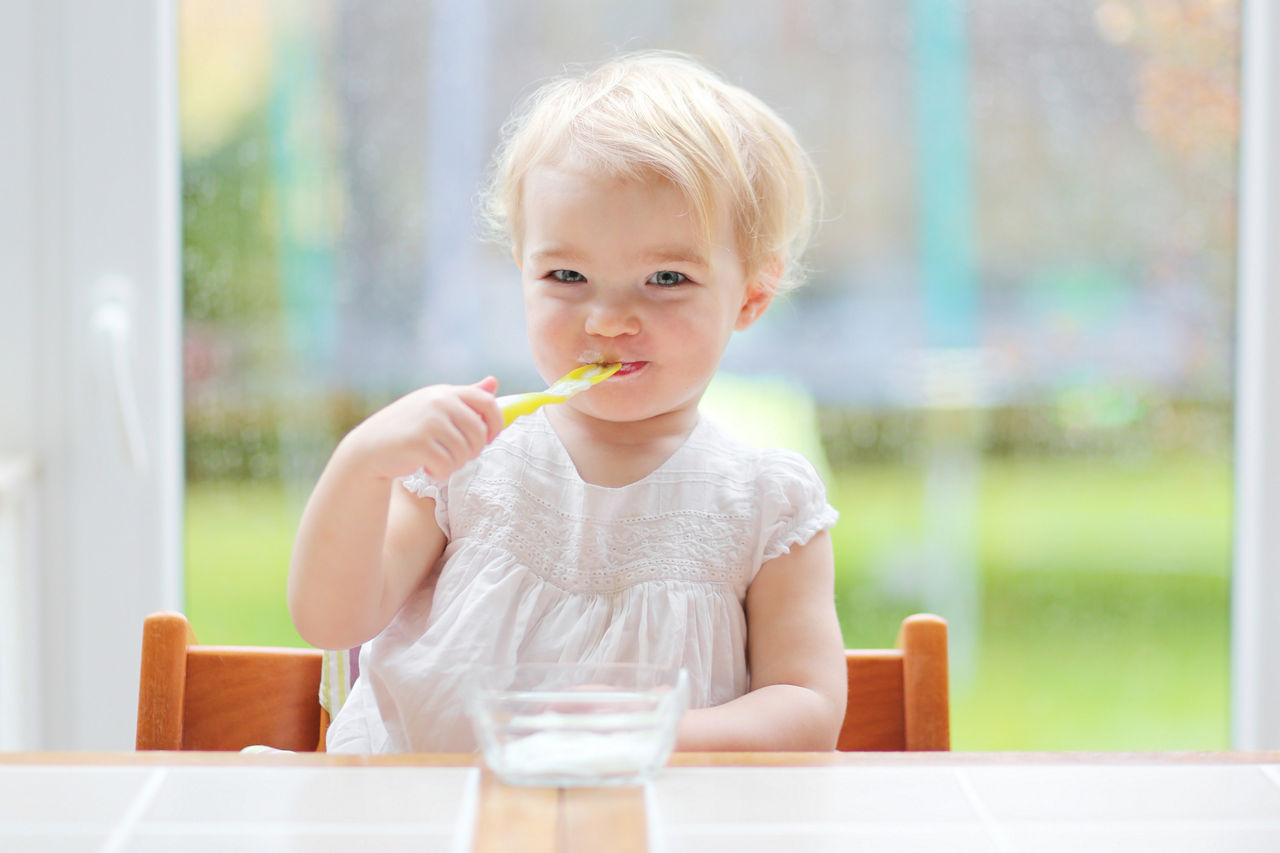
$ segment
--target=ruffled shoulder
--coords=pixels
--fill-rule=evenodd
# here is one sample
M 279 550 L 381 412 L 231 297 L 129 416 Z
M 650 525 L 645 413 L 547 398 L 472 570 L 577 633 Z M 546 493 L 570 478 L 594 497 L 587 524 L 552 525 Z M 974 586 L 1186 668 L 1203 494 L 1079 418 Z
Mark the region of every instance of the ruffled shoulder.
M 401 479 L 401 485 L 418 498 L 435 498 L 441 486 L 438 482 L 428 476 L 424 469 L 420 467 L 413 473 Z
M 764 563 L 790 551 L 792 547 L 806 543 L 819 532 L 831 528 L 838 520 L 838 512 L 828 503 L 826 488 L 814 465 L 804 455 L 788 449 L 755 447 L 732 436 L 722 428 L 704 418 L 694 434 L 691 450 L 720 482 L 736 484 L 734 490 L 746 497 L 753 506 L 751 512 L 756 521 L 755 571 Z
M 435 508 L 434 513 L 436 522 L 447 538 L 451 538 L 448 510 L 448 484 L 434 479 L 420 467 L 414 472 L 400 480 L 403 487 L 418 498 L 429 498 L 435 500 Z
M 761 564 L 789 552 L 793 546 L 805 544 L 819 532 L 831 528 L 838 519 L 838 512 L 828 503 L 825 485 L 812 464 L 801 454 L 788 450 L 775 449 L 761 452 L 757 459 L 757 482 L 761 499 L 762 545 Z

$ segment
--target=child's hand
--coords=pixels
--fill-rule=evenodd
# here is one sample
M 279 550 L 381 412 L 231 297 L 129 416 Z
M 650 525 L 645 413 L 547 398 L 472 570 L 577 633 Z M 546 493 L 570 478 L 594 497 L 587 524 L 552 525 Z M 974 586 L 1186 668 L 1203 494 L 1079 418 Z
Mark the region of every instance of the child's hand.
M 494 395 L 498 384 L 496 378 L 488 377 L 472 386 L 435 385 L 421 388 L 379 410 L 354 429 L 343 442 L 366 459 L 377 476 L 388 480 L 407 475 L 421 467 L 434 479 L 443 480 L 476 457 L 503 427 L 503 419 Z
M 433 502 L 412 499 L 407 491 L 390 486 L 393 480 L 422 468 L 435 479 L 445 479 L 480 453 L 504 426 L 494 394 L 498 382 L 492 376 L 470 386 L 437 385 L 419 389 L 377 411 L 344 437 L 320 476 L 301 518 L 289 571 L 289 609 L 299 633 L 312 645 L 339 650 L 363 643 L 385 628 L 414 591 L 422 588 L 446 545 L 446 537 L 434 520 Z

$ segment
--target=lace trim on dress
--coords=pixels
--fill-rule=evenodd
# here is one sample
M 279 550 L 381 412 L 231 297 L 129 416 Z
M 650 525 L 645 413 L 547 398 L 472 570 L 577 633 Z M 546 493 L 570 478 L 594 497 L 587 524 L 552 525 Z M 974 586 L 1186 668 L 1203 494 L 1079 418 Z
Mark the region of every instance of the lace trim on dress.
M 603 594 L 616 593 L 640 583 L 666 580 L 736 584 L 744 582 L 743 568 L 751 562 L 753 546 L 739 535 L 747 516 L 689 511 L 600 519 L 567 511 L 526 490 L 521 482 L 496 478 L 473 481 L 467 491 L 465 516 L 472 521 L 458 537 L 475 539 L 512 555 L 517 562 L 548 582 L 565 590 Z
M 521 565 L 550 584 L 569 592 L 613 595 L 641 583 L 668 581 L 725 584 L 744 591 L 761 563 L 777 557 L 835 523 L 837 513 L 826 503 L 824 486 L 807 460 L 789 451 L 758 451 L 728 439 L 714 425 L 701 421 L 686 446 L 646 479 L 621 489 L 601 490 L 580 481 L 549 424 L 532 418 L 529 423 L 506 432 L 475 461 L 445 483 L 436 482 L 420 469 L 402 480 L 405 488 L 419 497 L 436 499 L 436 518 L 457 550 L 476 551 L 475 560 Z M 626 508 L 621 516 L 602 505 L 621 499 Z

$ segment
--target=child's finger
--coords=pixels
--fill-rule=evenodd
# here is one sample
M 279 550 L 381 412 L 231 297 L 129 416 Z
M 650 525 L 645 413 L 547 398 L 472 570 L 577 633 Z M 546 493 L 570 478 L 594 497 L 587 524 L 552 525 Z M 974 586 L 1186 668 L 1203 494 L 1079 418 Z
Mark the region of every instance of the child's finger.
M 489 376 L 474 384 L 473 387 L 485 392 L 483 399 L 469 398 L 467 403 L 484 419 L 487 429 L 486 443 L 493 440 L 505 425 L 503 419 L 501 411 L 494 396 L 498 386 L 498 381 L 494 376 Z
M 465 386 L 458 398 L 450 402 L 445 412 L 446 416 L 434 430 L 436 441 L 451 451 L 454 470 L 479 455 L 494 435 L 490 419 L 484 414 L 487 408 L 497 408 L 492 393 Z
M 446 479 L 472 459 L 479 455 L 484 443 L 482 439 L 484 426 L 474 411 L 464 408 L 438 426 L 428 440 L 423 466 L 437 479 Z

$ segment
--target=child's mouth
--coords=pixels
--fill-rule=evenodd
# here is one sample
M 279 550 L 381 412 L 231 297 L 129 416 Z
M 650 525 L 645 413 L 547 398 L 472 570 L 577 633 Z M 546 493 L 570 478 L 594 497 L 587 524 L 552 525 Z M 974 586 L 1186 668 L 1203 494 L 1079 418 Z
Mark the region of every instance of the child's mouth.
M 619 377 L 631 374 L 643 368 L 648 363 L 641 361 L 636 361 L 632 362 L 623 362 L 620 368 L 614 373 L 614 377 Z

